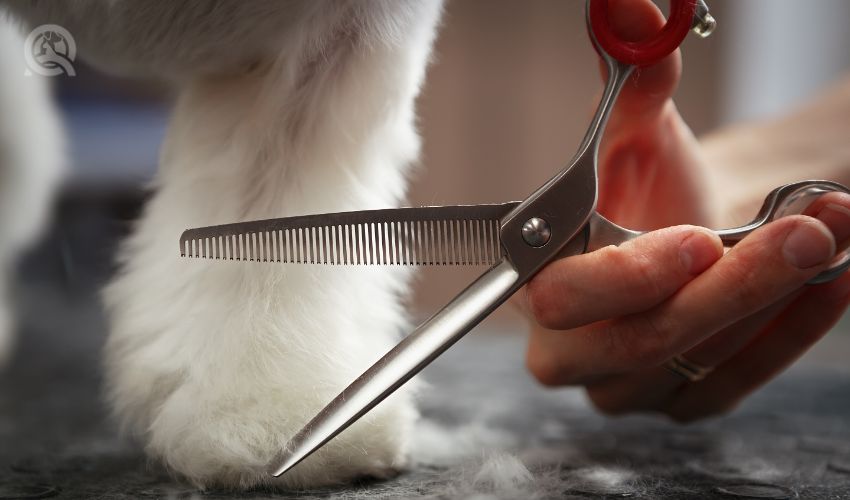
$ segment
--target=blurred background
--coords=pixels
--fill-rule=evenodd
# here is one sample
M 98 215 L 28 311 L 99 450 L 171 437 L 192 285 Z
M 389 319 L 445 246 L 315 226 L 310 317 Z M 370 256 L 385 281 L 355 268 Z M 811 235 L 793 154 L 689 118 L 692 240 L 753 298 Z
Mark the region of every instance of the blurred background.
M 583 134 L 602 85 L 595 54 L 588 40 L 583 20 L 583 0 L 450 0 L 426 85 L 419 101 L 420 128 L 425 140 L 421 167 L 413 178 L 409 200 L 411 205 L 496 202 L 523 198 L 571 158 Z M 145 186 L 155 173 L 159 146 L 164 136 L 172 95 L 161 83 L 122 80 L 100 75 L 78 63 L 76 78 L 53 78 L 70 139 L 72 169 L 57 204 L 56 223 L 42 244 L 23 261 L 26 276 L 61 274 L 65 293 L 93 289 L 110 273 L 114 242 L 127 232 L 146 195 Z M 689 126 L 699 135 L 733 123 L 772 119 L 789 111 L 850 70 L 850 1 L 820 0 L 816 5 L 796 0 L 712 0 L 710 6 L 720 25 L 714 36 L 704 40 L 690 35 L 683 45 L 684 73 L 675 101 Z M 428 314 L 443 304 L 481 269 L 434 269 L 421 270 L 412 304 L 418 314 Z M 508 306 L 492 319 L 504 329 L 521 328 Z

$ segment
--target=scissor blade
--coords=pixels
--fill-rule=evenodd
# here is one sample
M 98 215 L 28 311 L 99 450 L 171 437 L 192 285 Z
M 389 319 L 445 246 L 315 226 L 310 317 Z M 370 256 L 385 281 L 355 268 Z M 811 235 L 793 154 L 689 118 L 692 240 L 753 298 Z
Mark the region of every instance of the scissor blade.
M 189 257 L 267 262 L 325 264 L 409 265 L 491 265 L 502 259 L 499 232 L 501 218 L 518 204 L 513 202 L 500 204 L 400 208 L 308 215 L 228 224 L 190 229 L 183 232 L 180 239 L 180 255 Z
M 510 263 L 504 260 L 489 270 L 463 291 L 445 307 L 421 325 L 346 388 L 290 440 L 283 452 L 269 464 L 269 472 L 275 476 L 283 474 L 350 425 L 410 379 L 468 332 L 517 290 L 522 284 L 519 275 Z

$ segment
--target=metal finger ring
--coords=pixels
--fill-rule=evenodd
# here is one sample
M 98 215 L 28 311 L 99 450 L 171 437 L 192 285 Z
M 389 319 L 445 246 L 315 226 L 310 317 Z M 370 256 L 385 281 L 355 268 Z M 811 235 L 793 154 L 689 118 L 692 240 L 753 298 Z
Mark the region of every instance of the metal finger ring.
M 684 378 L 690 382 L 697 382 L 704 379 L 707 375 L 713 371 L 714 367 L 707 367 L 693 362 L 680 355 L 676 355 L 664 364 L 664 367 L 670 371 Z

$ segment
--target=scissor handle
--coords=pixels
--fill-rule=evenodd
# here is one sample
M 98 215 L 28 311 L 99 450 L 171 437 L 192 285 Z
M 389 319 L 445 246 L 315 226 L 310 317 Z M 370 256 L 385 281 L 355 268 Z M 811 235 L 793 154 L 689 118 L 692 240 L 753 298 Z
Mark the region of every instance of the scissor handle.
M 598 44 L 599 48 L 620 62 L 641 67 L 651 65 L 659 61 L 676 50 L 682 42 L 693 25 L 695 15 L 697 11 L 697 0 L 670 0 L 670 14 L 666 24 L 661 30 L 649 39 L 638 42 L 625 41 L 615 35 L 610 25 L 608 0 L 590 0 L 589 9 L 589 27 Z
M 803 214 L 810 205 L 819 197 L 830 192 L 840 192 L 850 194 L 850 189 L 840 183 L 824 180 L 808 180 L 781 186 L 768 194 L 757 216 L 749 223 L 739 227 L 713 231 L 718 235 L 725 246 L 732 247 L 756 230 L 765 225 L 787 215 Z M 608 220 L 598 213 L 594 212 L 582 237 L 585 243 L 583 251 L 594 251 L 609 245 L 618 245 L 645 234 L 646 231 L 637 231 L 624 228 Z M 827 269 L 808 281 L 808 284 L 818 284 L 834 280 L 850 268 L 850 248 L 838 254 Z M 574 244 L 564 256 L 575 255 L 579 247 Z

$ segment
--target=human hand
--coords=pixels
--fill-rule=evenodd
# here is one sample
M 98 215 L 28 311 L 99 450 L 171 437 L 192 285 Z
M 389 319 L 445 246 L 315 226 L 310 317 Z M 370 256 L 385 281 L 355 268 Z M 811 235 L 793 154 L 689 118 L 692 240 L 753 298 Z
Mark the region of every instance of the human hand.
M 844 312 L 850 293 L 850 274 L 824 285 L 808 286 L 806 282 L 827 267 L 837 251 L 846 247 L 850 238 L 850 195 L 833 193 L 820 197 L 803 215 L 784 218 L 758 229 L 725 254 L 718 238 L 709 231 L 695 226 L 678 226 L 654 231 L 625 244 L 554 262 L 541 271 L 525 288 L 526 308 L 533 320 L 527 355 L 528 368 L 545 385 L 584 384 L 592 402 L 603 412 L 659 411 L 683 422 L 727 411 L 750 392 L 777 374 L 823 335 Z M 640 70 L 620 96 L 600 153 L 600 212 L 626 227 L 649 229 L 683 223 L 710 224 L 712 211 L 704 191 L 704 166 L 698 146 L 669 99 L 678 81 L 680 60 L 677 52 L 655 66 Z M 665 20 L 649 1 L 620 0 L 612 8 L 612 25 L 623 38 L 639 39 L 658 30 Z M 663 363 L 680 354 L 695 364 L 715 368 L 703 381 L 691 383 L 663 368 Z

